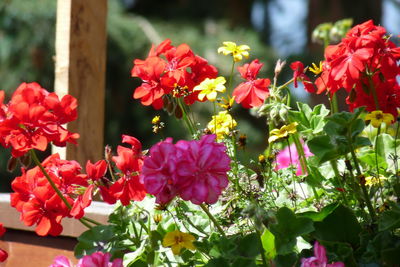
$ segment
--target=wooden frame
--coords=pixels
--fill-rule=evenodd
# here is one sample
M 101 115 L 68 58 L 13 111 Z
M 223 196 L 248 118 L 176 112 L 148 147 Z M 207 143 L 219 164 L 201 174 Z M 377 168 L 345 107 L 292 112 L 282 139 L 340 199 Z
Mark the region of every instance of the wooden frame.
M 78 99 L 78 120 L 67 125 L 67 129 L 80 134 L 78 146 L 69 145 L 65 148 L 52 147 L 54 153 L 59 153 L 62 158 L 77 160 L 83 167 L 87 160 L 96 161 L 103 157 L 104 109 L 105 88 L 107 0 L 58 0 L 57 5 L 55 76 L 55 92 L 60 96 L 70 94 Z M 72 248 L 76 242 L 75 238 L 88 229 L 75 219 L 65 218 L 62 222 L 64 229 L 61 237 L 39 237 L 34 233 L 25 231 L 33 231 L 34 227 L 26 227 L 19 219 L 20 214 L 10 206 L 10 198 L 9 194 L 0 193 L 0 221 L 8 230 L 0 242 L 0 246 L 8 251 L 9 257 L 6 262 L 0 264 L 0 266 L 49 266 L 56 255 L 64 255 L 73 259 Z M 85 209 L 85 215 L 101 223 L 107 223 L 108 216 L 113 210 L 113 206 L 99 202 L 93 202 L 91 206 Z
M 83 167 L 87 160 L 96 161 L 102 158 L 103 152 L 105 80 L 106 44 L 106 34 L 107 0 L 59 0 L 57 4 L 55 75 L 55 90 L 58 95 L 70 94 L 78 99 L 78 119 L 67 126 L 68 130 L 80 133 L 78 145 L 68 145 L 66 149 L 53 147 L 53 152 L 57 152 L 64 158 L 77 160 Z

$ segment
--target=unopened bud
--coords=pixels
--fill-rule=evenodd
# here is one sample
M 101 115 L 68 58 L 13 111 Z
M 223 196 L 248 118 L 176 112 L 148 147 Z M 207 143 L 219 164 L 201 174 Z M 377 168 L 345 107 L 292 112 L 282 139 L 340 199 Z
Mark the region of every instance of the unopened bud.
M 112 160 L 112 150 L 110 146 L 108 145 L 106 145 L 105 148 L 105 158 L 107 162 L 111 162 Z
M 278 59 L 276 63 L 275 70 L 274 69 L 275 77 L 277 77 L 279 75 L 286 63 L 286 61 L 281 61 L 281 59 Z
M 13 157 L 10 157 L 7 163 L 7 171 L 9 172 L 13 172 L 16 168 L 18 162 L 17 158 Z
M 31 163 L 31 158 L 29 153 L 27 153 L 25 154 L 19 158 L 20 161 L 23 166 L 23 167 L 28 168 Z
M 156 224 L 160 223 L 162 219 L 162 214 L 158 213 L 157 213 L 153 215 L 153 219 Z

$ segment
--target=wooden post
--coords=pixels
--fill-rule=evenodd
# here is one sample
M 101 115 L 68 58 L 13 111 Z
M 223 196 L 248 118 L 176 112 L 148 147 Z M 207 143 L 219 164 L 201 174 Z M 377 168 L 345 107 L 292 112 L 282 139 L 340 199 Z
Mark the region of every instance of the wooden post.
M 79 133 L 78 146 L 70 144 L 65 148 L 53 147 L 53 153 L 58 152 L 62 158 L 73 159 L 84 165 L 88 159 L 93 161 L 101 159 L 103 154 L 105 83 L 106 39 L 107 0 L 58 0 L 57 9 L 55 72 L 55 92 L 61 96 L 65 94 L 70 94 L 78 99 L 78 120 L 67 125 L 68 130 Z

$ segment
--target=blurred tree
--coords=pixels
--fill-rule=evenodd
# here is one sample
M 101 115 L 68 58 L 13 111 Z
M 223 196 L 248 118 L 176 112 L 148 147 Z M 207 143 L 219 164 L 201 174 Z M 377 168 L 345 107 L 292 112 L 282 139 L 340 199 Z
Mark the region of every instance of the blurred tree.
M 311 33 L 316 26 L 325 22 L 334 22 L 341 19 L 348 18 L 352 18 L 354 25 L 365 22 L 370 19 L 373 19 L 374 23 L 377 24 L 381 23 L 382 13 L 382 0 L 355 0 L 351 1 L 341 0 L 308 0 L 308 24 L 307 26 L 308 46 L 311 51 L 321 51 L 321 47 L 311 43 Z

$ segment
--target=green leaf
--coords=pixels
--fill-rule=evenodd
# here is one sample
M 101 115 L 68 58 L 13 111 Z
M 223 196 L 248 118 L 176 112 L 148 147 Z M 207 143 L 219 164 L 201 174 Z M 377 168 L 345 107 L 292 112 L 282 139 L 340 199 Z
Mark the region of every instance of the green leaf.
M 123 258 L 123 265 L 126 266 L 130 266 L 137 261 L 140 260 L 141 256 L 145 251 L 145 242 L 142 242 L 141 246 L 134 251 L 129 253 L 126 253 Z
M 400 209 L 399 205 L 393 205 L 393 209 L 383 212 L 379 219 L 378 223 L 378 227 L 379 231 L 392 230 L 393 230 L 400 227 Z
M 262 246 L 265 252 L 265 255 L 268 260 L 274 259 L 276 255 L 275 240 L 275 238 L 273 234 L 267 229 L 265 229 L 261 237 Z
M 326 136 L 319 136 L 315 137 L 307 142 L 307 144 L 311 152 L 319 159 L 319 163 L 322 163 L 336 158 L 339 156 L 336 148 L 331 142 L 330 137 L 325 135 Z
M 275 237 L 275 243 L 276 249 L 278 254 L 288 254 L 292 252 L 296 244 L 296 237 L 312 232 L 314 229 L 312 220 L 308 218 L 304 217 L 297 217 L 291 209 L 284 207 L 278 210 L 276 216 L 278 223 L 271 225 L 271 231 Z
M 256 233 L 252 233 L 252 234 L 247 235 L 240 239 L 239 240 L 238 246 L 237 250 L 240 256 L 251 258 L 255 257 L 260 254 L 260 241 L 259 237 Z
M 332 203 L 322 208 L 320 212 L 315 212 L 311 211 L 298 214 L 299 216 L 303 216 L 311 219 L 315 222 L 320 222 L 322 221 L 337 208 L 339 204 L 337 203 Z
M 297 262 L 297 257 L 296 253 L 289 253 L 291 254 L 283 255 L 279 255 L 275 258 L 274 262 L 276 267 L 280 267 L 295 266 L 296 260 Z
M 315 231 L 315 235 L 318 240 L 349 243 L 356 247 L 360 242 L 359 235 L 361 231 L 361 227 L 355 215 L 352 210 L 340 204 L 336 209 L 325 217 L 322 221 L 314 223 Z
M 81 234 L 78 238 L 78 243 L 74 250 L 75 257 L 80 258 L 86 255 L 91 254 L 99 250 L 99 248 L 105 248 L 108 243 L 113 239 L 115 235 L 113 231 L 114 227 L 110 225 L 99 225 L 101 226 L 96 226 L 88 230 Z

